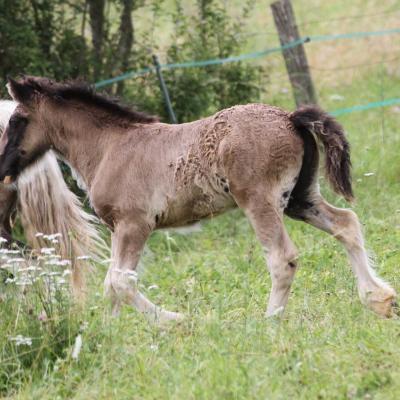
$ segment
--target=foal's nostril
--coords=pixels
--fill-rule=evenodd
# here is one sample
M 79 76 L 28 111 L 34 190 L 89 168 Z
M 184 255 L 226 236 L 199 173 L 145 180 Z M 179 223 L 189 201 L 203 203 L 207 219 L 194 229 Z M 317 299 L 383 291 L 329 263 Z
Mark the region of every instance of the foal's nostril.
M 289 264 L 288 264 L 291 268 L 295 268 L 296 266 L 295 262 L 289 262 Z

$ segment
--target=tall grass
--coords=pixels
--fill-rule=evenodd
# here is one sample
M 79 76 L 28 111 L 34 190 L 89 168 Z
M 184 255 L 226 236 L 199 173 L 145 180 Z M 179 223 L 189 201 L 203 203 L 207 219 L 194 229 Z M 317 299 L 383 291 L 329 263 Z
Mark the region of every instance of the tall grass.
M 8 259 L 23 258 L 18 254 L 1 252 L 0 313 L 0 397 L 20 399 L 282 399 L 400 399 L 400 327 L 398 319 L 383 320 L 370 313 L 359 303 L 354 279 L 342 247 L 332 238 L 300 222 L 286 221 L 289 233 L 300 251 L 300 264 L 284 318 L 265 320 L 263 315 L 271 285 L 261 249 L 248 222 L 240 211 L 236 211 L 204 223 L 202 231 L 188 236 L 157 232 L 150 238 L 141 273 L 140 287 L 153 301 L 170 309 L 188 313 L 188 320 L 163 330 L 150 325 L 130 307 L 124 307 L 119 318 L 111 318 L 108 301 L 102 296 L 102 284 L 107 266 L 99 263 L 90 279 L 87 303 L 84 308 L 74 304 L 67 289 L 68 275 L 63 276 L 65 268 L 50 253 L 20 263 L 19 268 L 4 268 L 4 264 L 18 265 Z M 363 223 L 368 246 L 375 257 L 377 272 L 399 289 L 400 197 L 399 106 L 340 116 L 352 146 L 354 184 L 357 200 L 354 208 Z M 379 64 L 342 72 L 335 79 L 335 71 L 318 72 L 315 78 L 321 104 L 329 110 L 389 97 L 398 97 L 400 78 L 395 68 Z M 286 78 L 275 78 L 272 94 L 265 101 L 291 108 L 293 103 Z M 323 2 L 313 0 L 312 5 L 329 8 L 329 18 L 343 15 L 347 2 Z M 356 64 L 360 49 L 374 57 L 377 44 L 365 41 L 351 44 L 358 48 L 353 58 L 348 54 L 343 58 Z M 320 19 L 322 11 L 316 7 L 302 8 L 300 2 L 294 2 L 300 19 Z M 348 206 L 330 192 L 321 177 L 322 192 L 336 206 Z M 326 46 L 320 53 L 314 47 L 311 57 L 313 64 L 330 57 Z M 346 29 L 368 30 L 364 20 L 345 21 Z M 381 10 L 380 2 L 370 0 L 366 11 Z M 358 0 L 351 3 L 351 14 L 356 13 L 355 5 L 365 4 Z M 386 27 L 382 17 L 373 21 L 380 28 Z M 342 53 L 336 48 L 336 65 L 340 65 Z M 280 62 L 274 69 L 284 77 L 285 73 Z M 312 25 L 309 33 L 319 33 L 320 26 Z M 338 30 L 343 22 L 337 21 L 333 24 Z M 43 269 L 27 271 L 29 265 Z M 383 51 L 391 48 L 385 39 Z
M 202 231 L 188 236 L 158 232 L 151 237 L 144 259 L 140 287 L 153 301 L 170 309 L 185 312 L 190 317 L 182 324 L 162 330 L 150 325 L 131 308 L 125 307 L 120 318 L 111 318 L 109 303 L 101 294 L 106 265 L 98 265 L 90 279 L 88 302 L 83 308 L 74 305 L 62 280 L 63 274 L 59 259 L 45 253 L 20 265 L 24 269 L 5 268 L 1 290 L 0 319 L 0 391 L 5 396 L 24 399 L 87 398 L 155 399 L 172 398 L 184 399 L 249 398 L 360 398 L 397 399 L 400 395 L 398 360 L 400 355 L 399 320 L 381 320 L 362 307 L 358 299 L 354 279 L 342 248 L 334 239 L 300 222 L 286 221 L 290 235 L 299 249 L 301 267 L 296 277 L 285 317 L 281 320 L 264 320 L 264 313 L 270 282 L 261 250 L 250 225 L 239 210 L 205 223 Z M 354 207 L 364 225 L 368 246 L 377 259 L 377 272 L 399 289 L 398 256 L 400 216 L 398 108 L 392 107 L 342 117 L 341 121 L 346 128 L 353 149 L 354 183 L 357 201 Z M 386 72 L 381 84 L 376 84 L 376 78 L 382 75 L 381 69 L 371 69 L 368 76 L 362 76 L 351 85 L 322 91 L 320 97 L 327 108 L 336 107 L 337 100 L 330 100 L 331 93 L 340 94 L 346 104 L 357 104 L 359 87 L 370 91 L 371 97 L 384 91 L 390 97 L 400 86 L 398 80 Z M 321 179 L 323 193 L 337 206 L 346 206 L 344 201 L 333 196 Z M 20 254 L 10 254 L 3 250 L 2 261 L 10 264 L 9 258 L 21 258 Z M 17 285 L 26 274 L 34 277 L 32 284 Z M 37 266 L 44 270 L 26 271 L 27 266 Z M 78 336 L 83 343 L 75 357 Z M 31 343 L 24 342 L 22 338 L 31 338 Z

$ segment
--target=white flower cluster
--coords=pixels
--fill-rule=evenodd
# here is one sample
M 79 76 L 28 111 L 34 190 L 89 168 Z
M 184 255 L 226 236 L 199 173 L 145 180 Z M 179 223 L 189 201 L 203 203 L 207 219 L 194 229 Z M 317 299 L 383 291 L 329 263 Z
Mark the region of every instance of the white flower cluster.
M 27 346 L 31 346 L 32 344 L 32 338 L 28 337 L 25 337 L 21 335 L 18 335 L 14 337 L 10 337 L 9 340 L 16 343 L 14 344 L 17 346 L 25 345 Z
M 67 275 L 71 275 L 71 269 L 64 269 L 71 265 L 71 260 L 63 259 L 60 255 L 56 254 L 56 247 L 49 246 L 41 248 L 40 254 L 36 256 L 33 253 L 30 258 L 25 258 L 20 250 L 13 250 L 4 248 L 0 248 L 0 268 L 9 271 L 9 275 L 5 281 L 6 284 L 13 284 L 17 286 L 27 286 L 32 285 L 36 282 L 40 281 L 44 283 L 48 293 L 54 293 L 58 290 L 67 290 L 68 282 Z M 47 242 L 54 244 L 62 235 L 58 233 L 48 235 L 38 232 L 35 236 L 43 239 Z
M 35 234 L 35 237 L 44 239 L 54 244 L 58 244 L 59 243 L 58 238 L 63 236 L 61 234 L 61 233 L 50 234 L 48 235 L 39 232 Z

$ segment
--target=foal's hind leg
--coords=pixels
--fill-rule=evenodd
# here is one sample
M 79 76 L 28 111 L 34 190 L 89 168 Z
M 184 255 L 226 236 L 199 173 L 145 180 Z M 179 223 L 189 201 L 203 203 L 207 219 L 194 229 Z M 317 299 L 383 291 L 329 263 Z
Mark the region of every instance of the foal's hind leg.
M 275 200 L 272 196 L 260 195 L 254 195 L 245 205 L 241 205 L 251 222 L 256 234 L 266 253 L 267 265 L 271 275 L 272 287 L 266 313 L 266 316 L 272 316 L 282 313 L 287 303 L 290 292 L 291 285 L 297 268 L 297 264 L 296 260 L 298 253 L 296 248 L 289 237 L 284 226 L 282 209 L 279 205 L 275 205 Z
M 364 245 L 364 241 L 357 215 L 353 211 L 334 207 L 326 202 L 319 193 L 315 193 L 311 198 L 307 208 L 296 208 L 294 215 L 292 210 L 288 209 L 287 212 L 289 216 L 303 219 L 307 222 L 316 227 L 331 234 L 342 243 L 346 248 L 353 271 L 357 279 L 358 290 L 361 301 L 372 310 L 378 314 L 388 317 L 392 315 L 392 305 L 396 296 L 395 291 L 385 282 L 376 276 L 374 271 L 369 264 L 369 260 Z
M 142 294 L 139 291 L 137 286 L 138 280 L 136 269 L 143 249 L 146 241 L 150 233 L 150 230 L 145 223 L 140 224 L 135 222 L 120 222 L 115 228 L 112 238 L 112 263 L 105 280 L 105 289 L 107 294 L 110 295 L 113 303 L 113 314 L 118 313 L 121 302 L 132 305 L 138 310 L 143 313 L 153 322 L 162 324 L 171 320 L 181 320 L 184 316 L 181 314 L 167 311 L 155 305 Z

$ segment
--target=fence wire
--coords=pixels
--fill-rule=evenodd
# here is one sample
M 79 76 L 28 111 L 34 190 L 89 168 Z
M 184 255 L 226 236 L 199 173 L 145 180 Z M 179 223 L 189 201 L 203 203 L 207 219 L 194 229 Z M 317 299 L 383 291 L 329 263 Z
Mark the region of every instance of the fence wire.
M 195 68 L 218 65 L 234 62 L 239 62 L 254 59 L 262 58 L 271 54 L 281 52 L 307 43 L 318 42 L 332 41 L 350 39 L 358 39 L 372 37 L 378 37 L 400 33 L 400 28 L 394 28 L 385 30 L 371 31 L 367 31 L 322 35 L 306 36 L 288 43 L 281 46 L 270 48 L 260 51 L 223 58 L 219 58 L 204 60 L 195 60 L 179 63 L 167 63 L 158 65 L 161 70 L 169 70 L 178 69 Z M 331 111 L 333 115 L 338 116 L 354 112 L 400 104 L 400 98 L 393 98 L 372 102 L 366 104 L 343 108 Z M 125 80 L 139 77 L 156 72 L 156 67 L 146 67 L 136 71 L 131 71 L 118 76 L 95 83 L 95 88 L 101 88 Z M 346 18 L 353 18 L 357 16 L 343 17 Z

